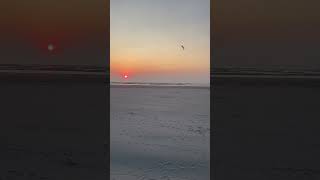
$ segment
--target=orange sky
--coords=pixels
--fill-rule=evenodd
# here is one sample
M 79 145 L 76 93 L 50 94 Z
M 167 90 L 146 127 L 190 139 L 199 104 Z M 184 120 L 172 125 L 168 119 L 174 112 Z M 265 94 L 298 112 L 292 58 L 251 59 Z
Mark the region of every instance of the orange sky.
M 109 41 L 108 37 L 109 31 L 109 4 L 108 0 L 66 0 L 62 1 L 50 0 L 41 1 L 37 0 L 19 1 L 21 0 L 3 0 L 0 19 L 1 24 L 0 35 L 0 46 L 7 54 L 0 57 L 3 63 L 40 64 L 90 64 L 103 65 L 107 64 L 106 48 Z M 49 43 L 62 50 L 54 57 L 42 56 L 42 51 L 47 48 Z M 18 51 L 21 53 L 13 53 Z
M 200 82 L 205 83 L 209 82 L 210 56 L 210 11 L 209 0 L 201 0 L 196 2 L 192 0 L 186 0 L 184 4 L 179 3 L 179 0 L 166 0 L 156 3 L 144 0 L 133 1 L 127 0 L 111 0 L 111 28 L 110 41 L 111 47 L 110 51 L 111 71 L 111 81 L 122 81 L 125 73 L 129 75 L 128 81 L 157 81 L 166 82 L 170 81 L 177 82 Z M 185 50 L 181 49 L 181 44 L 185 45 Z

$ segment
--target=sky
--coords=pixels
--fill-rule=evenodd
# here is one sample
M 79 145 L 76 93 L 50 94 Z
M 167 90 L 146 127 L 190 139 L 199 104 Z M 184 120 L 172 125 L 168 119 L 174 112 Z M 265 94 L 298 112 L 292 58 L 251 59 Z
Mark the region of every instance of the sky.
M 153 82 L 176 83 L 209 83 L 210 59 L 210 0 L 110 0 L 110 55 L 111 81 L 132 82 Z M 182 49 L 181 45 L 185 46 L 185 50 Z M 127 74 L 127 78 L 123 77 Z
M 212 58 L 212 67 L 224 67 L 228 66 L 243 67 L 273 67 L 296 68 L 320 68 L 320 53 L 319 49 L 320 45 L 320 10 L 319 12 L 320 1 L 312 0 L 303 1 L 293 0 L 223 0 L 221 1 L 213 1 L 213 16 L 212 21 L 213 25 L 212 40 L 212 47 L 213 51 Z
M 61 1 L 53 0 L 30 0 L 26 1 L 14 0 L 5 0 L 1 2 L 1 13 L 0 20 L 1 24 L 0 35 L 0 47 L 1 51 L 0 58 L 0 64 L 43 64 L 66 65 L 109 65 L 107 51 L 108 53 L 107 45 L 109 42 L 108 36 L 109 32 L 109 0 L 65 0 Z

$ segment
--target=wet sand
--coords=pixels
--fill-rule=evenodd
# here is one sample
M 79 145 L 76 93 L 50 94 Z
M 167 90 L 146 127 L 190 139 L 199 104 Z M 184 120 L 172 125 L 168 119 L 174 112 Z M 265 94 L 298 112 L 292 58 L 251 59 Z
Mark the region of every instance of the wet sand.
M 209 180 L 210 147 L 210 92 L 209 88 L 199 87 L 187 87 L 145 86 L 133 85 L 125 86 L 111 86 L 111 117 L 111 172 L 111 180 L 137 180 L 141 179 L 174 180 Z
M 73 79 L 67 79 L 62 76 L 50 76 L 49 80 L 43 76 L 34 76 L 29 79 L 23 76 L 10 74 L 8 77 L 0 76 L 5 80 L 0 83 L 1 124 L 0 135 L 0 179 L 75 179 L 79 180 L 98 179 L 107 179 L 107 150 L 104 145 L 107 133 L 108 105 L 107 93 L 108 93 L 106 85 L 100 81 L 93 82 L 88 78 L 79 80 L 79 76 L 73 76 Z
M 320 105 L 320 81 L 316 79 L 302 79 L 270 78 L 266 79 L 256 78 L 213 78 L 212 115 L 212 161 L 213 169 L 212 178 L 219 180 L 225 180 L 244 179 L 248 180 L 267 179 L 277 180 L 308 179 L 320 179 L 320 157 L 319 153 L 320 143 L 320 120 L 319 122 L 320 113 L 319 109 Z

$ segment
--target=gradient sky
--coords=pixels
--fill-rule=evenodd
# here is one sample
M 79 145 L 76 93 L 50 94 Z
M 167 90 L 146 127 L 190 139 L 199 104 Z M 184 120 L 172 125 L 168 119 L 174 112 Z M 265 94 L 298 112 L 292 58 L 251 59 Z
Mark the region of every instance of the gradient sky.
M 297 0 L 223 0 L 219 1 L 213 1 L 213 16 L 212 20 L 213 26 L 212 44 L 213 48 L 213 56 L 212 67 L 231 66 L 273 67 L 284 67 L 288 68 L 292 67 L 307 68 L 320 68 L 320 53 L 319 49 L 320 45 L 320 13 L 319 9 L 320 5 L 320 1 L 310 0 L 305 1 Z
M 210 57 L 210 0 L 111 0 L 110 8 L 111 14 L 110 21 L 111 67 L 111 81 L 157 82 L 178 82 L 205 83 L 209 83 Z M 180 46 L 182 43 L 186 47 L 184 52 Z M 128 73 L 129 78 L 125 80 L 123 76 Z
M 109 0 L 65 0 L 61 1 L 53 0 L 30 0 L 26 1 L 16 0 L 6 0 L 1 2 L 1 13 L 0 20 L 1 24 L 0 35 L 0 47 L 1 51 L 0 58 L 1 64 L 11 63 L 16 64 L 61 64 L 76 65 L 80 64 L 85 65 L 105 65 L 109 64 L 107 57 L 107 45 L 109 42 L 108 36 L 109 32 Z M 48 44 L 54 44 L 55 50 L 51 52 L 48 51 Z

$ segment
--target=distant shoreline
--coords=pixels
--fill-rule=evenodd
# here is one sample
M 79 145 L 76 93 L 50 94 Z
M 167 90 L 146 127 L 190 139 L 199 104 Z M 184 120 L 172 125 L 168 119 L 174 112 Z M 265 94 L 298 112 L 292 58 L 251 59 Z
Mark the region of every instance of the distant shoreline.
M 172 87 L 173 88 L 210 88 L 210 84 L 205 84 L 187 83 L 164 83 L 146 82 L 111 82 L 110 85 L 112 87 L 124 87 L 129 88 L 146 87 L 155 87 L 168 88 Z
M 125 84 L 127 83 L 112 83 L 111 82 L 110 87 L 121 88 L 180 88 L 197 89 L 209 89 L 210 87 L 209 83 L 208 85 L 206 85 L 188 84 L 187 85 L 183 84 L 184 85 L 177 83 L 179 84 L 171 83 L 134 83 L 136 84 L 131 83 Z
M 299 68 L 301 69 L 294 68 L 296 69 L 290 68 L 259 68 L 239 67 L 232 67 L 228 68 L 212 68 L 210 74 L 211 78 L 249 78 L 272 79 L 270 78 L 277 79 L 320 79 L 320 69 L 313 69 L 311 68 L 307 69 Z
M 92 82 L 96 83 L 97 82 L 106 83 L 108 79 L 107 74 L 102 72 L 80 72 L 58 71 L 44 71 L 38 70 L 40 71 L 18 70 L 0 70 L 0 82 Z
M 311 74 L 305 75 L 298 75 L 284 74 L 278 75 L 280 74 L 214 74 L 210 76 L 213 78 L 258 78 L 262 79 L 265 78 L 282 79 L 320 79 L 320 75 L 309 75 Z
M 111 88 L 171 88 L 192 89 L 210 89 L 210 88 L 208 85 L 207 87 L 203 86 L 164 86 L 148 85 L 110 85 Z
M 300 75 L 256 75 L 234 74 L 231 75 L 229 74 L 211 74 L 211 85 L 215 86 L 216 85 L 239 85 L 260 86 L 270 85 L 273 86 L 312 86 L 310 87 L 316 86 L 320 86 L 320 76 L 315 76 L 317 75 L 312 76 L 310 75 L 306 76 Z

